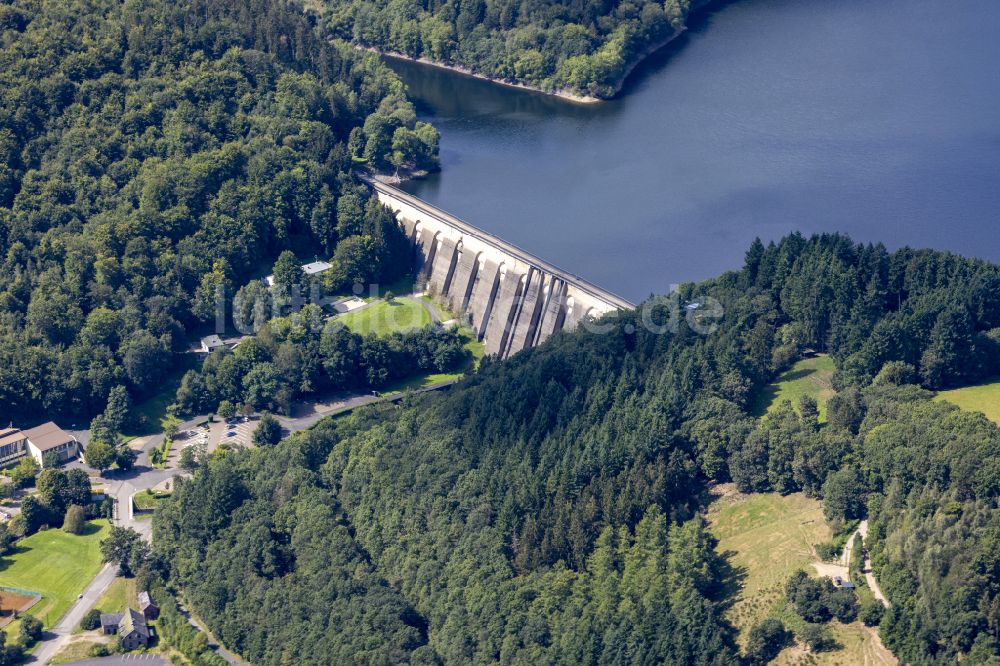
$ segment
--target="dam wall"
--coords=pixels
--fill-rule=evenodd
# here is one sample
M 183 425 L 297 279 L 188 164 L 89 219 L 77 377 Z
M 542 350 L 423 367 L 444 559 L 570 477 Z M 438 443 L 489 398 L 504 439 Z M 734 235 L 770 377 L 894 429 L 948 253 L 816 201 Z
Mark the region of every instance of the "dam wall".
M 401 190 L 379 181 L 368 180 L 382 204 L 393 210 L 414 247 L 414 270 L 419 284 L 436 295 L 467 320 L 478 339 L 485 343 L 486 352 L 503 358 L 540 343 L 557 331 L 574 327 L 587 316 L 598 317 L 611 311 L 635 308 L 633 304 L 574 275 L 558 268 Z

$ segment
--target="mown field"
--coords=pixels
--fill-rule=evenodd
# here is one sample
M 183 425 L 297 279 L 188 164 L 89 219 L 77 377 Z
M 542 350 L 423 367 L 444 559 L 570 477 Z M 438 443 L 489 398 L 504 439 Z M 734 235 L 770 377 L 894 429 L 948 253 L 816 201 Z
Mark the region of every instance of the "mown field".
M 41 620 L 46 628 L 51 627 L 69 608 L 78 595 L 82 592 L 101 568 L 101 557 L 99 543 L 111 529 L 106 520 L 89 521 L 85 534 L 77 536 L 69 534 L 60 529 L 51 529 L 37 533 L 18 542 L 12 553 L 0 559 L 0 585 L 16 587 L 35 591 L 41 594 L 43 598 L 29 611 Z
M 949 402 L 966 411 L 977 411 L 983 413 L 991 420 L 1000 424 L 1000 378 L 995 378 L 994 380 L 983 384 L 946 391 L 938 392 L 937 399 Z
M 427 326 L 431 323 L 431 315 L 420 301 L 407 297 L 397 297 L 390 301 L 381 301 L 362 309 L 342 315 L 336 319 L 355 334 L 383 336 L 399 331 Z
M 832 534 L 824 519 L 821 502 L 799 493 L 783 496 L 774 493 L 743 495 L 728 483 L 717 488 L 719 495 L 709 508 L 708 517 L 712 534 L 718 539 L 718 549 L 738 572 L 738 586 L 726 617 L 740 630 L 739 641 L 744 645 L 749 628 L 769 615 L 781 619 L 791 630 L 798 618 L 784 601 L 783 587 L 791 574 L 800 569 L 813 573 L 811 563 L 816 560 L 814 545 L 831 539 Z M 785 648 L 775 664 L 884 665 L 897 663 L 892 655 L 873 639 L 872 633 L 858 621 L 846 626 L 833 622 L 830 626 L 841 649 L 812 655 L 797 646 Z
M 826 422 L 826 403 L 835 393 L 832 383 L 835 366 L 832 358 L 827 355 L 817 355 L 797 361 L 792 367 L 784 372 L 771 384 L 762 391 L 755 406 L 754 413 L 760 416 L 777 407 L 782 401 L 787 400 L 797 407 L 799 400 L 802 396 L 810 396 L 818 402 L 820 422 Z

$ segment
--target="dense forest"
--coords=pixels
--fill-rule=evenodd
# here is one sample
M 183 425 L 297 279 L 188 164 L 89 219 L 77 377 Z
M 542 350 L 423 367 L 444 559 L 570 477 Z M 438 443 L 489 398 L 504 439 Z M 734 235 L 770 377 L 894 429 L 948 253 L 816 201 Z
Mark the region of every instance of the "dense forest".
M 373 56 L 320 39 L 298 7 L 281 0 L 157 0 L 6 0 L 0 4 L 0 399 L 6 419 L 27 420 L 90 416 L 103 410 L 113 387 L 124 385 L 134 400 L 156 389 L 176 354 L 187 347 L 188 333 L 214 318 L 215 295 L 260 274 L 283 249 L 307 256 L 363 258 L 368 278 L 391 280 L 409 268 L 397 255 L 402 237 L 397 225 L 373 225 L 368 192 L 351 175 L 354 162 L 428 167 L 436 161 L 437 132 L 418 121 L 398 79 Z
M 311 0 L 304 4 L 319 15 L 322 24 L 333 36 L 366 46 L 464 68 L 494 79 L 525 84 L 548 91 L 567 91 L 580 95 L 609 97 L 616 93 L 624 75 L 639 59 L 683 29 L 692 4 L 690 0 L 582 1 L 528 0 L 435 0 L 426 2 L 391 0 Z
M 1000 428 L 980 416 L 931 400 L 934 390 L 1000 371 L 1000 267 L 943 253 L 854 244 L 842 236 L 791 236 L 774 245 L 753 244 L 742 270 L 646 303 L 646 321 L 669 322 L 676 304 L 711 295 L 726 308 L 718 330 L 701 336 L 675 317 L 673 331 L 651 332 L 638 312 L 620 315 L 609 333 L 565 332 L 505 362 L 490 362 L 453 390 L 328 420 L 269 449 L 230 452 L 205 463 L 153 520 L 159 566 L 224 642 L 254 663 L 663 663 L 690 664 L 761 663 L 760 655 L 741 655 L 721 611 L 733 574 L 715 549 L 700 512 L 707 483 L 733 480 L 743 491 L 802 491 L 822 499 L 832 523 L 870 516 L 874 567 L 893 605 L 881 621 L 882 637 L 902 660 L 914 664 L 987 663 L 1000 648 Z M 774 374 L 813 349 L 835 357 L 837 395 L 828 405 L 828 423 L 820 425 L 815 403 L 789 404 L 761 419 L 749 413 L 756 393 Z M 845 600 L 831 594 L 822 614 Z

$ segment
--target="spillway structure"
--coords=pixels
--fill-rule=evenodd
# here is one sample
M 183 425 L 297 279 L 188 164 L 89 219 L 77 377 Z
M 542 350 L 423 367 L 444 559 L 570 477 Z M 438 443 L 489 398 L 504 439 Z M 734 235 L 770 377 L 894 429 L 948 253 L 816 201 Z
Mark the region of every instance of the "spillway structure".
M 393 210 L 413 246 L 413 259 L 418 283 L 464 317 L 479 340 L 485 343 L 486 353 L 504 358 L 540 343 L 559 330 L 573 328 L 587 317 L 597 318 L 609 312 L 635 308 L 633 304 L 441 210 L 395 187 L 377 180 L 368 180 L 382 204 Z

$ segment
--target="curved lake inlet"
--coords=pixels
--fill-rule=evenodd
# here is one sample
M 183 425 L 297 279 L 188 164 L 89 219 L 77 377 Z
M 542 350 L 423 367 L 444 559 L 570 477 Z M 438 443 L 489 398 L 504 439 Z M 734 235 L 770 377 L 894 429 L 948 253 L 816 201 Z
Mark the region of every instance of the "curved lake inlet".
M 555 264 L 635 301 L 668 289 L 671 283 L 702 279 L 741 265 L 744 251 L 755 236 L 773 240 L 796 229 L 806 233 L 843 230 L 859 240 L 951 250 L 1000 261 L 1000 5 L 992 0 L 962 0 L 946 5 L 930 0 L 838 1 L 742 0 L 714 7 L 693 19 L 691 30 L 636 69 L 619 99 L 587 107 L 413 63 L 392 61 L 416 99 L 420 115 L 440 128 L 443 172 L 403 185 L 408 191 Z

